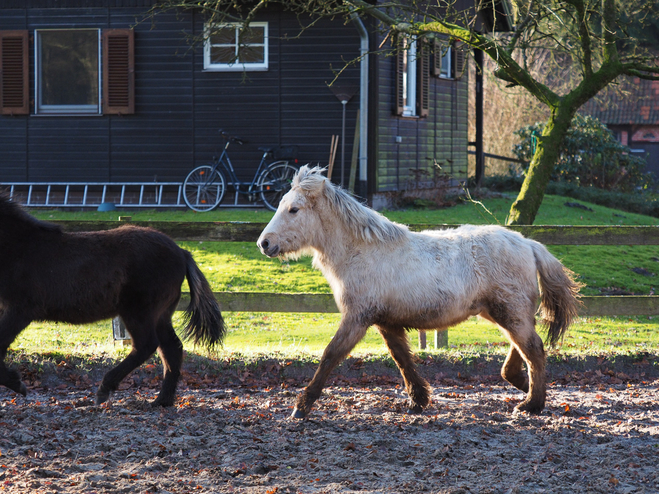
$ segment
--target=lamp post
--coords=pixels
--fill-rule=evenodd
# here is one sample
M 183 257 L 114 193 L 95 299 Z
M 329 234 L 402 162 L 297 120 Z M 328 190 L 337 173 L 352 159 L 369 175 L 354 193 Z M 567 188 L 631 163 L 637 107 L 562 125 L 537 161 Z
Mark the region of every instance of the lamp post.
M 341 176 L 340 185 L 344 187 L 345 163 L 345 138 L 346 116 L 346 105 L 358 90 L 358 88 L 351 86 L 332 85 L 330 88 L 334 95 L 338 98 L 342 105 L 342 124 L 341 147 Z

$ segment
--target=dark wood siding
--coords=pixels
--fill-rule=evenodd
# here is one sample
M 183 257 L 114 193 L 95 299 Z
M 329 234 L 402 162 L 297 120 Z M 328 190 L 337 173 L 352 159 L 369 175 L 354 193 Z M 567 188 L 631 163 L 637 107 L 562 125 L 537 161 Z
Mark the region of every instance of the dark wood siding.
M 192 96 L 193 60 L 192 55 L 187 49 L 183 32 L 191 32 L 191 21 L 186 17 L 181 20 L 174 14 L 160 15 L 154 29 L 150 25 L 138 25 L 135 29 L 135 111 L 133 115 L 103 117 L 109 119 L 110 131 L 110 181 L 181 181 L 193 163 L 193 128 Z M 136 10 L 113 10 L 110 28 L 120 28 L 134 24 Z
M 379 83 L 377 94 L 371 93 L 372 97 L 377 97 L 378 116 L 377 121 L 377 130 L 378 138 L 377 155 L 370 158 L 375 160 L 375 186 L 372 190 L 376 193 L 398 190 L 405 186 L 410 177 L 409 169 L 420 169 L 433 173 L 435 161 L 441 166 L 443 170 L 457 180 L 465 180 L 467 175 L 467 144 L 468 140 L 467 127 L 468 103 L 467 99 L 468 83 L 466 75 L 459 80 L 448 80 L 430 76 L 428 88 L 428 115 L 424 117 L 401 117 L 396 115 L 397 104 L 396 89 L 396 57 L 383 54 L 373 57 L 377 64 Z
M 259 146 L 293 144 L 300 145 L 299 162 L 327 165 L 331 136 L 342 133 L 342 105 L 329 84 L 354 94 L 346 106 L 345 160 L 347 177 L 351 159 L 359 97 L 359 64 L 349 65 L 334 82 L 335 75 L 358 56 L 359 38 L 355 27 L 340 20 L 323 20 L 299 36 L 304 21 L 275 9 L 266 9 L 257 20 L 269 22 L 269 67 L 267 71 L 239 72 L 204 71 L 202 49 L 189 46 L 184 33 L 195 35 L 202 31 L 204 20 L 199 13 L 159 14 L 154 27 L 150 22 L 136 23 L 152 2 L 145 0 L 31 0 L 27 9 L 24 2 L 5 1 L 0 6 L 0 30 L 29 30 L 30 100 L 35 95 L 33 30 L 55 28 L 98 28 L 104 31 L 134 28 L 134 114 L 87 116 L 0 115 L 0 172 L 2 181 L 181 181 L 191 167 L 206 162 L 219 153 L 224 143 L 217 132 L 220 128 L 247 141 L 244 146 L 232 145 L 231 155 L 241 180 L 251 178 L 260 158 Z M 372 89 L 369 122 L 371 192 L 387 192 L 402 187 L 409 178 L 409 168 L 432 170 L 435 161 L 456 179 L 466 178 L 467 156 L 467 80 L 445 80 L 430 76 L 427 95 L 428 115 L 422 118 L 395 117 L 396 102 L 395 57 L 370 55 Z M 341 148 L 339 144 L 333 175 L 335 182 L 340 180 Z
M 199 34 L 204 25 L 200 14 L 159 14 L 153 27 L 149 21 L 135 24 L 153 2 L 136 0 L 33 0 L 26 9 L 24 2 L 18 2 L 8 11 L 0 4 L 0 30 L 28 29 L 30 37 L 30 100 L 35 95 L 33 30 L 56 28 L 97 28 L 103 31 L 134 28 L 134 114 L 110 114 L 106 111 L 101 116 L 0 116 L 0 172 L 2 181 L 181 181 L 193 166 L 206 162 L 219 153 L 223 145 L 217 129 L 241 136 L 247 143 L 243 146 L 232 145 L 231 156 L 242 180 L 252 177 L 260 158 L 259 146 L 293 144 L 300 145 L 299 162 L 327 164 L 331 135 L 341 133 L 342 106 L 328 86 L 337 71 L 358 55 L 359 37 L 354 27 L 341 21 L 323 21 L 297 38 L 301 28 L 298 19 L 269 9 L 257 21 L 269 21 L 269 70 L 261 72 L 212 72 L 203 70 L 203 49 L 189 46 L 184 33 Z M 356 93 L 346 107 L 346 165 L 350 162 L 359 99 Z M 335 83 L 358 88 L 359 66 L 349 66 Z M 340 151 L 335 168 L 335 179 L 340 171 Z
M 342 105 L 328 85 L 334 80 L 334 70 L 341 70 L 346 62 L 358 56 L 359 38 L 354 27 L 338 22 L 323 21 L 300 36 L 300 22 L 294 17 L 276 12 L 271 12 L 256 20 L 269 22 L 269 67 L 267 71 L 237 72 L 203 71 L 203 53 L 195 52 L 195 160 L 200 164 L 219 154 L 224 143 L 218 133 L 218 129 L 243 137 L 247 142 L 242 147 L 234 144 L 230 148 L 230 155 L 241 179 L 250 179 L 261 156 L 258 146 L 297 144 L 300 148 L 298 162 L 327 164 L 332 134 L 341 134 Z M 357 93 L 347 105 L 346 120 L 346 159 L 349 165 L 359 99 Z M 349 67 L 334 83 L 358 89 L 359 79 L 358 67 Z M 203 19 L 197 18 L 196 33 L 203 28 Z M 338 155 L 334 176 L 338 180 L 340 159 Z

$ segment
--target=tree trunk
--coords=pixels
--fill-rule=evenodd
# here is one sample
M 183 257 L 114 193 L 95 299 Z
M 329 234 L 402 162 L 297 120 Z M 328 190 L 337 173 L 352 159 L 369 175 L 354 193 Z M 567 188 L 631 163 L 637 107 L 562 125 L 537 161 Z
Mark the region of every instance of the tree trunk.
M 537 146 L 518 197 L 511 207 L 507 221 L 507 225 L 531 225 L 534 221 L 543 199 L 545 191 L 560 153 L 560 149 L 576 110 L 576 109 L 560 106 L 553 111 L 543 131 L 542 135 L 538 140 Z

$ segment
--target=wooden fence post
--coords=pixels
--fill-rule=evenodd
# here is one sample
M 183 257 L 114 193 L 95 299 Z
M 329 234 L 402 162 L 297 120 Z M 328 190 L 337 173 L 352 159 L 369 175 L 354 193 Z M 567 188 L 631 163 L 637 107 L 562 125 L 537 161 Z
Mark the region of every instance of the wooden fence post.
M 418 334 L 419 348 L 422 350 L 426 349 L 426 331 L 419 330 Z
M 443 330 L 439 331 L 434 331 L 434 345 L 436 349 L 443 348 L 448 348 L 448 330 Z

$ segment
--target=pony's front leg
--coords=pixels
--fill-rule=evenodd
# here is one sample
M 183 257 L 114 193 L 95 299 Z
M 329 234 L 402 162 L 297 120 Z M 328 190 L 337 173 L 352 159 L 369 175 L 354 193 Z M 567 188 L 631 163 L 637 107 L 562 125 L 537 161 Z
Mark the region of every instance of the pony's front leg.
M 100 405 L 108 400 L 112 392 L 116 391 L 120 383 L 127 375 L 146 361 L 156 350 L 159 344 L 154 328 L 151 325 L 129 317 L 122 316 L 127 329 L 132 338 L 132 343 L 133 347 L 130 353 L 120 363 L 105 374 L 97 391 L 96 396 L 96 404 Z
M 314 403 L 319 397 L 330 373 L 349 353 L 364 336 L 369 325 L 362 322 L 358 322 L 352 318 L 344 318 L 341 322 L 340 327 L 326 348 L 323 354 L 318 368 L 312 380 L 302 393 L 298 398 L 295 408 L 291 416 L 293 418 L 304 418 L 310 411 Z
M 7 368 L 4 362 L 8 348 L 14 340 L 30 323 L 31 319 L 22 315 L 20 310 L 11 308 L 6 308 L 0 319 L 0 385 L 3 385 L 12 390 L 25 396 L 27 395 L 27 389 L 25 385 L 21 380 L 20 374 L 16 369 Z
M 405 328 L 401 326 L 390 326 L 378 325 L 378 329 L 386 344 L 403 377 L 406 389 L 411 401 L 409 405 L 409 413 L 420 413 L 430 404 L 431 389 L 427 381 L 420 376 L 416 371 Z

